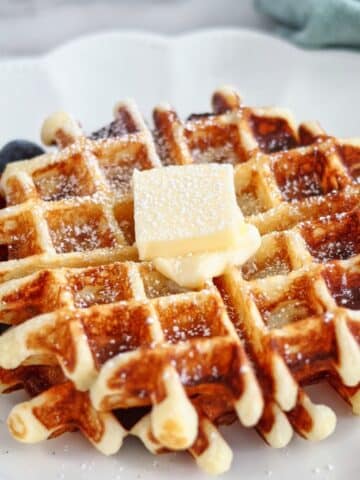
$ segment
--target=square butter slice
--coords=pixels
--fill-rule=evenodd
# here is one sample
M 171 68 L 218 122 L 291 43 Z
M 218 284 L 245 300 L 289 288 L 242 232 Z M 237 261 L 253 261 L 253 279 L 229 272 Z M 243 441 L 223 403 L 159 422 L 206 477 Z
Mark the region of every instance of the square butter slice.
M 243 222 L 243 216 L 237 204 L 234 185 L 233 167 L 229 165 L 207 164 L 200 165 L 172 166 L 143 171 L 135 171 L 133 178 L 135 229 L 136 242 L 139 253 L 140 259 L 152 259 L 158 257 L 170 257 L 186 255 L 190 253 L 209 252 L 235 248 L 239 242 L 240 226 Z

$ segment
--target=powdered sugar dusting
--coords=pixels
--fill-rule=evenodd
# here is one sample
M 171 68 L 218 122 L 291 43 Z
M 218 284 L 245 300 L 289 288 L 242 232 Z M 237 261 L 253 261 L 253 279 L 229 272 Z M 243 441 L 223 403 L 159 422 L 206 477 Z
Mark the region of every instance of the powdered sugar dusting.
M 115 239 L 110 239 L 110 246 L 108 242 L 104 242 L 104 237 L 101 231 L 93 224 L 83 223 L 75 224 L 71 224 L 63 222 L 60 222 L 57 226 L 56 230 L 50 229 L 50 235 L 57 253 L 76 252 L 82 252 L 92 250 L 99 248 L 111 246 L 115 247 L 116 243 Z
M 238 156 L 234 150 L 234 146 L 228 142 L 221 146 L 216 147 L 208 146 L 206 149 L 194 148 L 191 150 L 192 156 L 194 163 L 227 163 L 235 165 L 239 162 Z

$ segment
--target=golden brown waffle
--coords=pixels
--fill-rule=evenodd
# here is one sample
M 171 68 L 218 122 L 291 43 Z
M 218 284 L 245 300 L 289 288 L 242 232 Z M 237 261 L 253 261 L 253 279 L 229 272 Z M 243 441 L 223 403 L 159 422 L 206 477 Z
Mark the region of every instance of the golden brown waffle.
M 27 419 L 33 434 L 37 432 L 39 436 L 31 441 L 38 441 L 42 439 L 41 434 L 47 433 L 48 438 L 53 438 L 65 432 L 74 431 L 78 429 L 103 453 L 108 454 L 116 453 L 121 446 L 124 437 L 129 434 L 138 437 L 149 451 L 155 454 L 165 453 L 169 451 L 154 437 L 151 427 L 151 420 L 148 407 L 129 408 L 116 410 L 112 413 L 104 413 L 96 411 L 92 406 L 86 393 L 78 391 L 71 382 L 67 381 L 61 370 L 58 366 L 22 366 L 14 370 L 6 370 L 0 369 L 0 377 L 7 386 L 9 392 L 13 389 L 24 388 L 31 396 L 36 397 L 33 401 L 20 405 L 21 414 L 26 415 L 29 411 L 34 414 Z M 199 420 L 197 438 L 189 449 L 189 453 L 195 458 L 197 463 L 201 468 L 210 473 L 220 473 L 229 468 L 232 457 L 232 452 L 213 423 L 203 414 L 198 401 L 193 401 L 198 408 Z M 8 423 L 10 430 L 18 440 L 28 432 L 22 430 L 18 430 L 19 424 L 17 420 L 16 411 L 9 418 Z M 220 400 L 216 406 L 217 410 L 224 412 L 224 400 Z M 233 421 L 234 414 L 230 411 L 227 423 Z M 224 417 L 222 423 L 226 422 Z
M 163 153 L 175 163 L 184 164 L 194 161 L 222 161 L 225 157 L 235 164 L 235 184 L 239 203 L 249 222 L 257 226 L 264 236 L 258 253 L 240 271 L 236 269 L 216 281 L 240 336 L 244 338 L 247 351 L 256 366 L 265 397 L 265 409 L 258 428 L 267 441 L 275 447 L 288 443 L 293 428 L 305 437 L 317 439 L 326 436 L 335 427 L 335 419 L 327 408 L 314 406 L 299 386 L 329 375 L 335 388 L 352 405 L 355 412 L 359 411 L 359 389 L 360 371 L 358 294 L 359 284 L 359 207 L 360 143 L 358 139 L 342 140 L 327 136 L 316 123 L 304 123 L 296 130 L 286 114 L 281 122 L 279 111 L 259 109 L 256 113 L 260 120 L 254 120 L 254 109 L 242 108 L 236 94 L 226 89 L 213 94 L 214 114 L 193 116 L 183 124 L 169 107 L 155 109 L 154 116 Z M 338 305 L 336 300 L 341 294 L 333 292 L 323 277 L 333 278 L 338 267 L 343 283 L 339 289 L 349 292 L 348 281 L 351 285 L 349 302 Z M 253 279 L 262 278 L 258 304 L 253 298 L 259 287 Z M 309 357 L 302 353 L 307 341 L 311 344 Z M 318 333 L 318 342 L 309 342 L 313 330 Z M 269 328 L 268 321 L 272 314 L 276 320 Z M 269 115 L 268 123 L 259 115 Z M 304 267 L 295 275 L 290 271 Z M 337 264 L 336 260 L 350 260 Z M 289 359 L 294 349 L 295 358 Z
M 306 438 L 317 439 L 324 435 L 324 429 L 334 425 L 330 412 L 318 407 L 314 408 L 300 387 L 324 378 L 329 380 L 341 396 L 352 405 L 354 413 L 359 413 L 360 402 L 359 385 L 360 353 L 359 348 L 360 318 L 359 314 L 360 248 L 358 237 L 360 226 L 360 209 L 327 217 L 318 221 L 305 222 L 288 231 L 264 235 L 262 245 L 256 255 L 240 269 L 235 268 L 216 281 L 223 297 L 227 299 L 233 322 L 250 349 L 249 353 L 257 367 L 265 396 L 265 409 L 261 423 L 267 432 L 264 437 L 271 443 L 276 425 L 273 417 L 278 417 L 277 422 L 285 422 L 279 411 L 279 407 L 285 412 L 294 429 Z M 276 364 L 280 355 L 287 368 L 277 371 Z M 309 230 L 315 238 L 309 238 Z
M 234 409 L 245 425 L 257 423 L 258 432 L 273 446 L 283 446 L 290 440 L 293 428 L 306 438 L 321 439 L 333 431 L 336 417 L 328 407 L 314 405 L 300 386 L 326 377 L 359 414 L 359 243 L 359 142 L 329 138 L 317 125 L 306 123 L 297 129 L 288 113 L 278 109 L 255 109 L 242 106 L 238 96 L 227 88 L 213 94 L 214 114 L 195 115 L 183 124 L 172 110 L 163 106 L 155 109 L 155 144 L 163 164 L 199 161 L 230 161 L 236 165 L 235 182 L 240 206 L 264 236 L 258 253 L 241 269 L 235 268 L 198 292 L 185 291 L 157 273 L 148 263 L 111 263 L 137 256 L 132 244 L 132 210 L 129 182 L 133 168 L 160 166 L 150 134 L 131 103 L 118 105 L 114 122 L 88 139 L 68 116 L 53 117 L 44 127 L 43 136 L 47 143 L 57 143 L 63 150 L 59 153 L 8 167 L 1 182 L 10 208 L 0 212 L 1 242 L 6 245 L 11 262 L 5 262 L 1 279 L 19 278 L 0 285 L 1 306 L 0 323 L 19 324 L 0 338 L 0 365 L 11 370 L 0 371 L 3 389 L 21 385 L 40 395 L 14 409 L 8 422 L 16 437 L 41 440 L 78 426 L 99 449 L 107 453 L 116 451 L 128 429 L 125 414 L 149 404 L 153 409 L 130 428 L 151 451 L 188 446 L 202 468 L 218 472 L 228 467 L 230 453 L 213 425 L 235 420 Z M 166 426 L 168 403 L 180 413 L 174 417 L 176 432 L 186 432 L 185 442 L 171 436 Z M 89 221 L 101 211 L 91 229 L 100 242 L 88 241 Z M 117 241 L 103 243 L 108 228 Z M 63 220 L 74 226 L 61 235 Z M 121 408 L 117 421 L 110 411 Z M 262 396 L 255 379 L 252 364 L 260 382 Z M 80 409 L 71 408 L 75 397 Z M 97 413 L 92 404 L 108 413 Z M 44 379 L 37 386 L 36 374 Z
M 186 291 L 162 276 L 150 264 L 129 262 L 81 269 L 62 269 L 43 271 L 3 284 L 3 322 L 21 323 L 0 337 L 0 363 L 3 368 L 16 369 L 23 365 L 53 365 L 59 362 L 65 377 L 74 382 L 55 386 L 32 400 L 14 408 L 9 421 L 11 432 L 24 441 L 37 441 L 55 435 L 69 426 L 64 425 L 64 417 L 51 415 L 49 427 L 49 405 L 54 405 L 54 397 L 60 404 L 59 409 L 75 415 L 70 401 L 64 398 L 64 389 L 70 389 L 80 397 L 79 404 L 90 394 L 91 403 L 100 411 L 110 411 L 115 409 L 153 405 L 150 415 L 152 432 L 160 444 L 172 449 L 191 447 L 198 434 L 198 414 L 187 398 L 183 385 L 190 396 L 203 395 L 212 399 L 215 391 L 230 412 L 234 410 L 245 425 L 255 425 L 262 410 L 262 397 L 252 370 L 217 290 L 210 285 L 199 291 Z M 116 398 L 110 388 L 108 401 L 99 374 L 104 369 L 114 367 L 121 356 L 122 364 Z M 199 422 L 212 432 L 217 432 L 203 414 Z M 22 382 L 14 376 L 6 381 L 9 387 Z M 95 442 L 81 423 L 82 417 L 73 421 Z M 50 309 L 54 312 L 33 317 L 35 310 L 39 313 Z M 99 441 L 98 448 L 107 453 L 106 447 Z M 31 319 L 24 317 L 24 312 L 30 312 Z M 118 441 L 110 450 L 120 448 Z M 39 420 L 43 428 L 39 429 Z
M 132 214 L 129 182 L 134 168 L 142 169 L 155 167 L 160 165 L 150 133 L 133 105 L 129 103 L 117 105 L 117 122 L 128 135 L 95 140 L 80 136 L 74 139 L 68 131 L 64 132 L 56 123 L 64 117 L 50 119 L 42 133 L 46 141 L 60 137 L 62 146 L 66 143 L 67 147 L 58 153 L 43 155 L 30 161 L 18 162 L 9 165 L 0 181 L 7 203 L 10 207 L 0 212 L 0 242 L 6 249 L 8 261 L 0 265 L 0 277 L 2 281 L 23 276 L 35 270 L 63 266 L 83 266 L 100 264 L 123 259 L 136 258 L 136 251 L 133 247 Z

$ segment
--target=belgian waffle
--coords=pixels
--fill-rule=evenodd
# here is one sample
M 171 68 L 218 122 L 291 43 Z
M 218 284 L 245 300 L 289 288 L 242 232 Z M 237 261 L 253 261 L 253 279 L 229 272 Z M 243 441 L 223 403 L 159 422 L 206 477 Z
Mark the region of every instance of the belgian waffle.
M 196 115 L 183 124 L 169 107 L 159 107 L 154 113 L 162 153 L 178 165 L 196 161 L 222 161 L 229 158 L 235 166 L 235 183 L 239 204 L 249 221 L 257 226 L 263 236 L 260 251 L 241 269 L 234 269 L 215 282 L 227 304 L 233 322 L 256 368 L 265 398 L 265 409 L 257 428 L 271 445 L 280 446 L 288 442 L 293 428 L 304 437 L 316 439 L 326 436 L 334 428 L 335 419 L 326 407 L 312 405 L 300 386 L 327 376 L 335 388 L 353 407 L 355 413 L 359 412 L 359 268 L 359 192 L 360 141 L 356 139 L 343 140 L 328 136 L 317 123 L 307 122 L 296 128 L 289 114 L 284 111 L 241 107 L 238 95 L 224 88 L 213 95 L 214 114 Z M 308 341 L 316 335 L 317 342 Z M 345 367 L 345 357 L 350 361 Z
M 57 140 L 64 149 L 60 152 L 40 156 L 33 160 L 9 164 L 1 180 L 8 207 L 0 212 L 0 229 L 1 243 L 6 251 L 8 261 L 2 264 L 0 274 L 1 280 L 20 277 L 37 269 L 64 266 L 81 266 L 94 265 L 124 259 L 136 258 L 136 251 L 133 247 L 132 215 L 129 182 L 133 168 L 152 168 L 160 165 L 151 136 L 134 105 L 128 103 L 117 107 L 117 130 L 129 132 L 125 137 L 119 136 L 101 140 L 91 140 L 81 135 L 76 138 L 71 136 L 76 132 L 75 123 L 67 125 L 65 116 L 58 115 L 47 122 L 43 130 L 43 139 L 48 142 Z M 62 128 L 57 127 L 60 120 Z
M 226 88 L 213 95 L 214 114 L 194 115 L 183 124 L 167 105 L 154 110 L 155 129 L 154 140 L 132 104 L 118 104 L 115 122 L 86 139 L 70 116 L 54 117 L 44 125 L 43 138 L 48 143 L 57 142 L 62 152 L 8 166 L 1 182 L 9 207 L 0 212 L 0 241 L 7 246 L 8 260 L 2 269 L 0 322 L 16 325 L 0 338 L 1 381 L 5 390 L 21 386 L 41 395 L 15 408 L 9 418 L 10 429 L 19 438 L 36 441 L 78 426 L 98 448 L 108 454 L 117 450 L 128 430 L 125 413 L 148 405 L 153 408 L 130 428 L 153 451 L 188 447 L 204 469 L 221 472 L 229 461 L 229 451 L 214 425 L 234 420 L 234 410 L 244 425 L 256 424 L 259 432 L 271 446 L 284 446 L 291 438 L 293 428 L 305 438 L 320 439 L 330 434 L 335 425 L 335 416 L 329 408 L 313 404 L 300 386 L 324 377 L 359 412 L 360 353 L 359 343 L 359 185 L 360 141 L 329 138 L 317 124 L 306 123 L 297 128 L 288 112 L 277 109 L 258 109 L 243 107 L 237 94 Z M 186 164 L 196 161 L 232 162 L 235 166 L 235 183 L 240 206 L 263 235 L 260 250 L 243 268 L 235 268 L 200 291 L 185 291 L 156 272 L 150 264 L 113 261 L 137 259 L 133 242 L 132 207 L 129 185 L 132 169 L 172 164 Z M 167 410 L 169 403 L 179 413 L 171 429 L 186 435 L 169 435 Z M 215 467 L 209 463 L 215 436 L 223 456 Z M 75 396 L 82 407 L 78 411 L 70 406 Z M 52 417 L 56 423 L 48 424 L 49 412 L 63 413 Z M 116 421 L 111 412 L 120 410 Z

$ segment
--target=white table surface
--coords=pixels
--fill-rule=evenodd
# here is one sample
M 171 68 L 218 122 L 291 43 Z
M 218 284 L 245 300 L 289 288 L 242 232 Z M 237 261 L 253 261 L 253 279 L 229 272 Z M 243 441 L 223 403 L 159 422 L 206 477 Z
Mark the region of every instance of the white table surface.
M 82 34 L 111 29 L 140 29 L 173 34 L 199 28 L 219 26 L 240 26 L 270 31 L 274 28 L 273 23 L 253 9 L 253 0 L 95 0 L 0 0 L 0 56 L 25 55 L 44 52 L 70 39 Z

